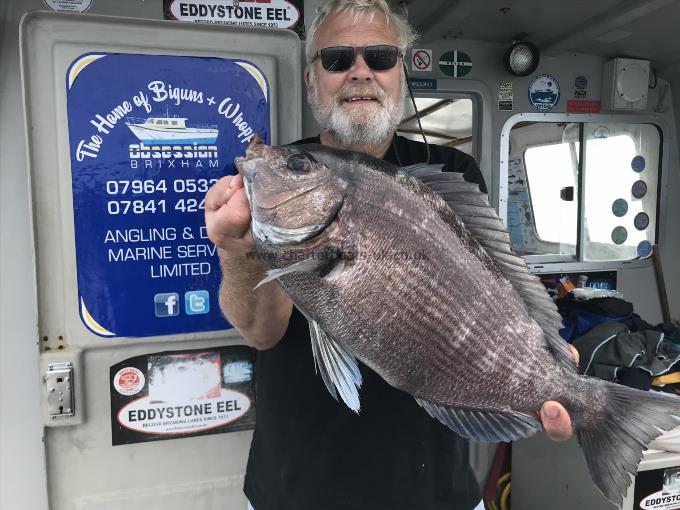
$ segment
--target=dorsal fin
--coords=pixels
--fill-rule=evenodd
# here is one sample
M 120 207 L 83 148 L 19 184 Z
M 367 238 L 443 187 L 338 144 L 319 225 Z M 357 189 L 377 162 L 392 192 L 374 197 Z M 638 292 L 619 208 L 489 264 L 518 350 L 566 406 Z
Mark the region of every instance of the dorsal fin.
M 525 303 L 529 315 L 543 330 L 547 345 L 561 364 L 572 372 L 577 372 L 577 365 L 567 343 L 559 335 L 558 331 L 562 326 L 562 321 L 556 306 L 550 298 L 540 280 L 529 271 L 523 258 L 513 252 L 509 233 L 489 202 L 487 195 L 479 190 L 479 186 L 464 180 L 462 172 L 442 172 L 443 165 L 425 165 L 421 164 L 401 168 L 407 175 L 414 177 L 428 188 L 438 194 L 463 223 L 472 236 L 490 257 L 496 267 L 513 285 Z M 449 224 L 451 219 L 442 210 L 441 218 Z

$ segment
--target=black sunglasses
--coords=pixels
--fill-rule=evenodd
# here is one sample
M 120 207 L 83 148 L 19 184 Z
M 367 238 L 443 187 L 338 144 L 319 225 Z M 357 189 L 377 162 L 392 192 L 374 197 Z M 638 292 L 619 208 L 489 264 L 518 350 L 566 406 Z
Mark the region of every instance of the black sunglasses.
M 344 72 L 350 69 L 355 62 L 357 54 L 362 54 L 365 62 L 369 68 L 375 71 L 383 71 L 391 69 L 396 65 L 398 59 L 401 55 L 397 47 L 389 45 L 376 45 L 363 47 L 340 46 L 323 48 L 314 55 L 311 62 L 321 58 L 322 65 L 325 70 L 331 72 Z

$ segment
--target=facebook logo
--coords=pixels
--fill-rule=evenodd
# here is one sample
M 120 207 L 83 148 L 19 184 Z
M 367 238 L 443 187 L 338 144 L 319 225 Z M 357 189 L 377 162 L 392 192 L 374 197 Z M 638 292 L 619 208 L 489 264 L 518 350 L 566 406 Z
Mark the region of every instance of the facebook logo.
M 190 291 L 185 293 L 185 312 L 189 315 L 205 314 L 210 311 L 209 296 L 209 292 L 205 290 L 199 290 L 195 291 Z
M 170 317 L 179 315 L 179 295 L 176 293 L 159 293 L 154 296 L 155 310 L 155 315 L 158 317 Z

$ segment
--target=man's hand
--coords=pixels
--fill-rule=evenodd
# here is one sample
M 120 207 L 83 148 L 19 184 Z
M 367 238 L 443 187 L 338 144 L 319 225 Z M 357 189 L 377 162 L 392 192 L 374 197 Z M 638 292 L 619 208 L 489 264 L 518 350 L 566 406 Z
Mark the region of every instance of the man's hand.
M 540 418 L 546 434 L 549 438 L 555 441 L 565 441 L 569 439 L 573 433 L 570 416 L 562 405 L 554 401 L 549 401 L 544 403 L 540 411 Z M 572 352 L 577 363 L 579 362 L 579 353 L 574 347 L 570 345 Z
M 218 246 L 222 273 L 222 283 L 220 287 L 219 301 L 220 307 L 227 318 L 239 331 L 249 345 L 258 349 L 267 349 L 277 344 L 285 333 L 292 310 L 292 302 L 276 282 L 270 282 L 254 291 L 254 287 L 265 277 L 266 271 L 261 259 L 257 256 L 250 228 L 251 216 L 249 204 L 245 194 L 242 175 L 222 177 L 208 192 L 205 201 L 205 216 L 208 235 L 211 241 Z
M 239 175 L 222 177 L 208 192 L 205 201 L 205 217 L 208 236 L 213 243 L 225 251 L 240 255 L 250 252 L 254 252 L 254 247 L 250 229 L 251 215 L 243 184 L 243 178 Z

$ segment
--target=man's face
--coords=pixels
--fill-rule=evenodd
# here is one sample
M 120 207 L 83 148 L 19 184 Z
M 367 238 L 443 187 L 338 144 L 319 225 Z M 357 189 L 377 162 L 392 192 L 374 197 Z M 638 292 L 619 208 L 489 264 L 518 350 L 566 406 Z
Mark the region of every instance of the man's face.
M 322 130 L 329 132 L 341 145 L 379 145 L 392 136 L 403 115 L 403 75 L 400 61 L 391 69 L 383 71 L 374 71 L 367 66 L 362 55 L 357 54 L 355 63 L 346 72 L 329 72 L 323 69 L 320 58 L 309 65 L 304 73 L 310 105 Z M 314 51 L 333 46 L 344 46 L 361 47 L 375 45 L 397 45 L 396 35 L 392 26 L 388 26 L 384 15 L 376 12 L 372 17 L 368 15 L 356 16 L 350 13 L 333 13 L 325 20 L 316 33 Z

